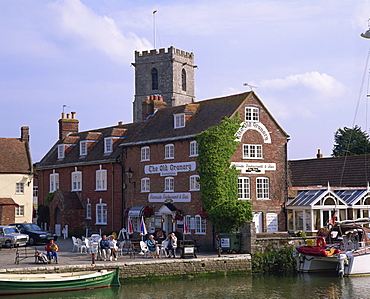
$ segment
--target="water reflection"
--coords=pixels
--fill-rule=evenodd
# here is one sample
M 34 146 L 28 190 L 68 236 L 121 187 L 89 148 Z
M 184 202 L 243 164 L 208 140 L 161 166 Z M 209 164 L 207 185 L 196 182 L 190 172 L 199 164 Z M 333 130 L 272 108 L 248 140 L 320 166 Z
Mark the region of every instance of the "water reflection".
M 323 274 L 291 274 L 287 275 L 263 275 L 251 276 L 243 275 L 224 277 L 191 278 L 132 282 L 127 283 L 123 280 L 120 288 L 109 288 L 71 292 L 55 293 L 21 296 L 12 296 L 8 298 L 44 299 L 49 298 L 74 298 L 78 299 L 113 298 L 135 298 L 140 299 L 199 298 L 205 299 L 222 298 L 226 299 L 239 298 L 297 298 L 301 299 L 310 298 L 370 298 L 370 276 L 358 277 L 346 277 L 342 279 L 335 275 Z

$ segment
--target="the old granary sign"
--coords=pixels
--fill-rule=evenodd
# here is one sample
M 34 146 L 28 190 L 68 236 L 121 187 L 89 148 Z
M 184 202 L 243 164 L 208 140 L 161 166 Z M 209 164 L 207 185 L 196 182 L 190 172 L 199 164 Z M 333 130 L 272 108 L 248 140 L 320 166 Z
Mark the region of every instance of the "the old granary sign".
M 162 176 L 177 175 L 178 172 L 186 172 L 195 171 L 196 167 L 196 162 L 194 161 L 189 161 L 191 162 L 170 163 L 158 164 L 146 165 L 144 168 L 144 173 L 147 174 L 155 174 L 159 173 Z
M 235 165 L 236 169 L 240 170 L 242 174 L 243 173 L 258 173 L 263 174 L 267 171 L 275 171 L 276 169 L 276 163 L 259 163 L 241 162 L 231 162 L 232 165 Z
M 250 129 L 258 131 L 261 135 L 263 137 L 264 143 L 271 143 L 271 138 L 270 134 L 267 129 L 261 122 L 257 122 L 243 121 L 240 125 L 240 127 L 236 133 L 235 135 L 236 137 L 236 141 L 241 141 L 242 138 L 245 132 Z
M 151 202 L 190 202 L 191 200 L 191 195 L 189 192 L 185 192 L 183 193 L 150 193 L 148 196 L 148 201 Z

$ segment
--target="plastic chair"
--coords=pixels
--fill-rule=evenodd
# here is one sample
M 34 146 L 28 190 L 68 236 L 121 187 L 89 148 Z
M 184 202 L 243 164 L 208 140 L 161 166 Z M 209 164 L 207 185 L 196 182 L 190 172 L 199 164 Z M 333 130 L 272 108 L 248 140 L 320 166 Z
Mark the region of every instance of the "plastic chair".
M 147 245 L 144 241 L 140 241 L 141 254 L 145 256 L 143 257 L 148 257 L 149 251 L 149 249 Z
M 168 257 L 166 256 L 168 256 L 167 253 L 166 249 L 168 244 L 168 241 L 163 241 L 161 245 L 160 252 L 160 256 Z
M 77 238 L 78 250 L 79 251 L 82 253 L 83 251 L 87 252 L 87 248 L 85 244 L 83 244 L 82 240 L 79 238 Z
M 77 242 L 77 238 L 73 236 L 72 235 L 72 239 L 73 245 L 72 252 L 76 252 L 74 251 L 78 252 L 79 248 L 79 243 Z

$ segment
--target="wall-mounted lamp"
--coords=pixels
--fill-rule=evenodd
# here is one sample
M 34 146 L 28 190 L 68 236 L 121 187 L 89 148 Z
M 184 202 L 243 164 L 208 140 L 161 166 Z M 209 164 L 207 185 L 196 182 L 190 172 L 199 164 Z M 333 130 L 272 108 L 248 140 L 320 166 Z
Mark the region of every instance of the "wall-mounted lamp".
M 129 183 L 133 183 L 134 184 L 134 188 L 136 187 L 136 183 L 135 182 L 131 182 L 131 180 L 133 176 L 134 173 L 131 169 L 130 167 L 126 172 L 127 178 L 128 176 Z

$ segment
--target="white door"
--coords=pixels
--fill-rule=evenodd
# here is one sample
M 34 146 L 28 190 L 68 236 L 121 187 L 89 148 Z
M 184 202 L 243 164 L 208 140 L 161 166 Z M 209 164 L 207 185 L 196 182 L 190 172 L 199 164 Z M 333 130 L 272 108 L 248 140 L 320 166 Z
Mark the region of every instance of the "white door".
M 262 219 L 263 221 L 262 216 L 262 212 L 254 212 L 253 215 L 253 220 L 251 220 L 255 223 L 256 233 L 262 233 L 263 224 Z

